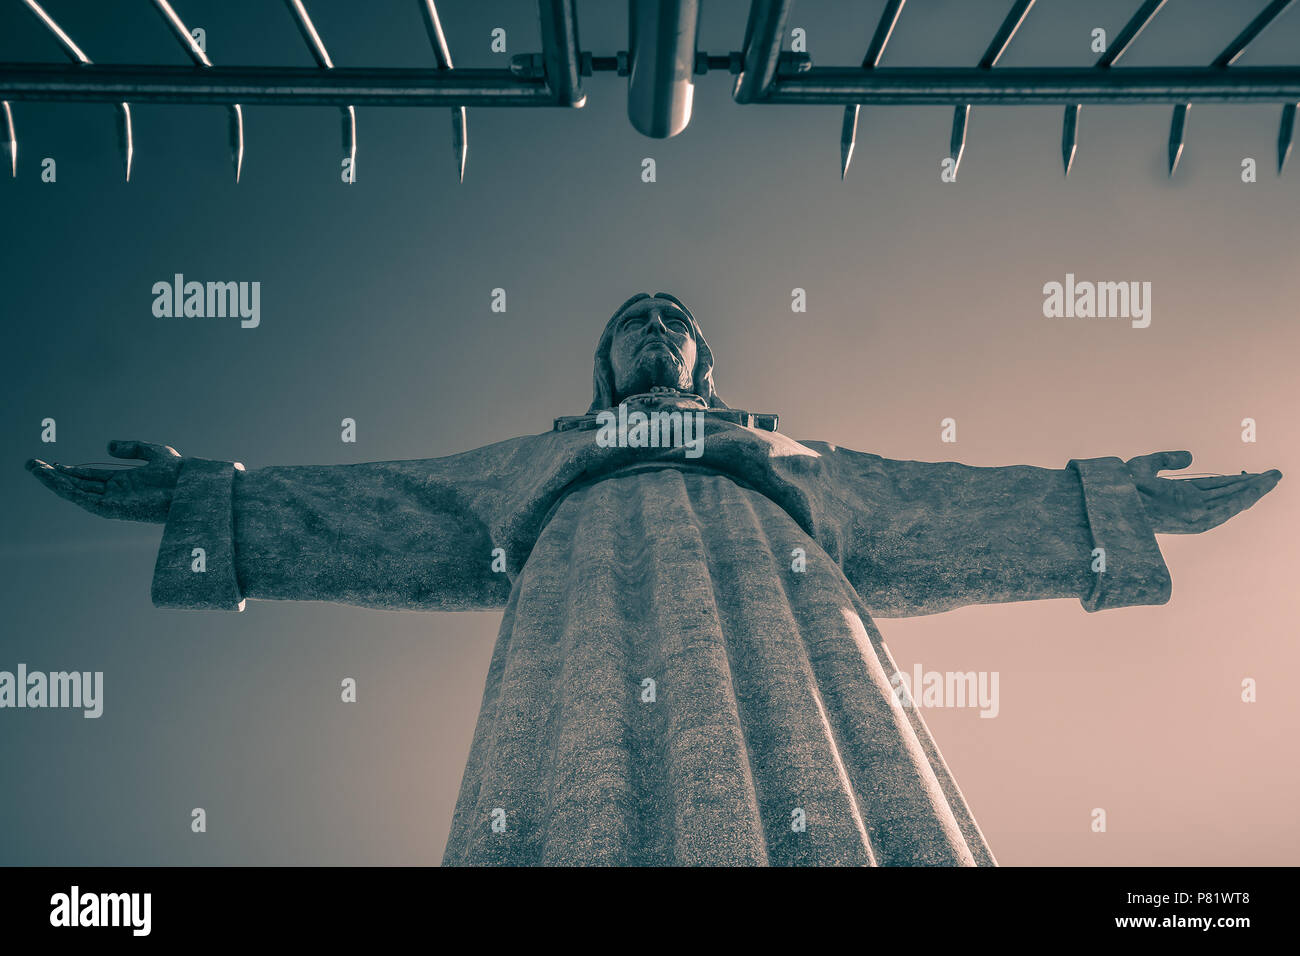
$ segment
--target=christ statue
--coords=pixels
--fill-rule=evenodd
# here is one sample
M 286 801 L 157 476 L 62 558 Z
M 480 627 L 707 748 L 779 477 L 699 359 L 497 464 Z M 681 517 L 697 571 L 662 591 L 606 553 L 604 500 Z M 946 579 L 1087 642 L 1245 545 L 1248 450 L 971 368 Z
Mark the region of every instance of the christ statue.
M 593 401 L 587 414 L 557 418 L 553 429 L 437 459 L 248 469 L 236 462 L 184 457 L 167 445 L 115 440 L 110 453 L 146 464 L 119 470 L 27 462 L 48 489 L 98 515 L 164 525 L 151 591 L 158 607 L 243 609 L 246 599 L 318 600 L 392 609 L 504 611 L 444 857 L 448 865 L 820 865 L 992 865 L 992 853 L 879 635 L 873 618 L 931 614 L 965 605 L 1073 597 L 1089 611 L 1168 602 L 1172 585 L 1155 534 L 1202 532 L 1251 506 L 1278 483 L 1280 472 L 1178 480 L 1157 473 L 1190 465 L 1187 451 L 1072 460 L 1062 469 L 896 460 L 781 434 L 775 417 L 728 407 L 715 388 L 713 355 L 694 316 L 676 297 L 638 293 L 614 312 L 595 351 Z

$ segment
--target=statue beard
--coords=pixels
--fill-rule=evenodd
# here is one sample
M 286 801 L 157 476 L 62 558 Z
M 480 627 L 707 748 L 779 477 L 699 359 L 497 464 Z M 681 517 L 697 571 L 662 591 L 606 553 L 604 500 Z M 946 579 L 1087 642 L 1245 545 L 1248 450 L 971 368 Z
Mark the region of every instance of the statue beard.
M 653 387 L 660 386 L 674 388 L 687 392 L 693 391 L 693 370 L 685 368 L 680 358 L 675 353 L 657 349 L 651 351 L 640 360 L 629 379 L 620 390 L 620 399 L 630 396 L 649 392 Z

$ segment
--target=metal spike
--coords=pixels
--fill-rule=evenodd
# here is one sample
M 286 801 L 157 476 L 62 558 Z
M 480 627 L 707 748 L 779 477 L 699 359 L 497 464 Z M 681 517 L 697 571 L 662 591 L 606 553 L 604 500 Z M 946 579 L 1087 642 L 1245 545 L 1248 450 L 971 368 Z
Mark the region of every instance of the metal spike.
M 242 105 L 234 104 L 229 109 L 229 137 L 232 159 L 235 171 L 235 180 L 237 184 L 240 182 L 245 149 Z
M 965 147 L 967 123 L 971 107 L 968 103 L 955 107 L 952 130 L 950 141 L 950 156 L 953 160 L 953 178 L 957 175 Z
M 119 104 L 118 117 L 119 121 L 117 130 L 120 148 L 122 152 L 126 182 L 130 182 L 134 155 L 132 117 L 129 103 L 123 102 Z
M 1169 176 L 1173 176 L 1179 164 L 1185 145 L 1185 123 L 1190 104 L 1180 104 L 1175 107 L 1173 114 L 1168 145 L 1168 160 Z
M 285 0 L 304 39 L 318 66 L 323 69 L 333 69 L 334 65 L 322 40 L 301 0 Z M 350 182 L 355 182 L 356 174 L 357 136 L 356 113 L 354 106 L 348 105 L 341 110 L 343 137 L 343 147 L 349 158 Z
M 1065 106 L 1062 139 L 1062 155 L 1064 170 L 1064 175 L 1068 176 L 1071 170 L 1077 150 L 1077 126 L 1081 108 L 1078 104 Z
M 3 101 L 3 110 L 5 114 L 6 120 L 8 138 L 7 145 L 11 160 L 11 168 L 12 178 L 16 178 L 17 162 L 17 146 L 15 128 L 10 103 L 7 101 Z
M 1255 39 L 1284 11 L 1292 4 L 1295 0 L 1272 0 L 1221 53 L 1211 64 L 1216 68 L 1228 68 L 1243 54 L 1250 43 Z M 1191 105 L 1186 103 L 1176 106 L 1172 120 L 1169 147 L 1169 170 L 1172 177 L 1178 165 L 1184 146 L 1184 129 L 1186 114 Z M 1175 133 L 1178 141 L 1175 147 Z
M 1128 49 L 1165 4 L 1168 0 L 1144 0 L 1142 5 L 1127 22 L 1096 64 L 1097 68 L 1107 69 L 1114 65 Z M 1065 173 L 1068 177 L 1077 148 L 1077 126 L 1081 108 L 1078 103 L 1066 108 L 1065 127 L 1063 131 L 1063 153 L 1065 152 L 1067 138 L 1069 143 L 1068 155 L 1065 155 Z
M 174 9 L 168 0 L 153 0 L 154 5 L 177 39 L 195 63 L 206 68 L 212 68 L 213 64 Z M 229 109 L 229 133 L 232 160 L 235 170 L 235 182 L 240 182 L 244 150 L 242 106 L 234 103 Z
M 465 107 L 451 109 L 453 149 L 458 164 L 458 181 L 463 184 L 467 160 L 467 111 Z
M 855 145 L 857 125 L 860 105 L 851 105 L 844 108 L 840 143 L 841 151 L 841 179 L 844 180 L 851 160 Z
M 1017 0 L 1000 25 L 998 31 L 977 66 L 981 69 L 993 69 L 1037 0 Z M 952 134 L 950 140 L 950 156 L 954 160 L 953 171 L 954 180 L 957 175 L 965 145 L 967 127 L 971 108 L 970 104 L 965 104 L 955 108 Z
M 1295 124 L 1297 109 L 1297 104 L 1286 104 L 1283 108 L 1279 130 L 1277 154 L 1277 170 L 1280 175 L 1292 150 Z
M 70 37 L 35 0 L 23 0 L 26 5 L 59 41 L 67 55 L 76 62 L 88 65 L 92 62 Z M 121 102 L 118 111 L 118 137 L 123 156 L 126 181 L 130 181 L 133 162 L 133 133 L 131 113 L 129 103 Z
M 862 69 L 874 69 L 878 64 L 900 16 L 906 0 L 888 0 L 879 20 L 862 64 Z M 855 146 L 857 125 L 860 105 L 845 106 L 841 134 L 841 179 L 845 178 Z
M 449 47 L 438 16 L 435 0 L 422 0 L 421 9 L 424 22 L 439 70 L 452 70 L 453 66 Z M 459 181 L 463 183 L 467 157 L 467 109 L 462 106 L 451 109 L 453 144 L 453 150 L 457 160 Z
M 356 182 L 357 130 L 355 106 L 350 105 L 341 110 L 342 128 L 342 145 L 349 158 L 350 182 Z

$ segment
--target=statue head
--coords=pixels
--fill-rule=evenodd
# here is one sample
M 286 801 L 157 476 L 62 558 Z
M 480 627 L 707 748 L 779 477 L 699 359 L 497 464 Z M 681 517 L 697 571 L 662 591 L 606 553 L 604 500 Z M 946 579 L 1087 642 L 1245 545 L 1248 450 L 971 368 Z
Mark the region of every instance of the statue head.
M 595 352 L 592 412 L 613 407 L 628 396 L 646 393 L 656 386 L 672 388 L 699 396 L 708 407 L 727 407 L 717 394 L 712 377 L 713 361 L 712 353 L 693 315 L 678 299 L 667 293 L 638 293 L 621 305 L 606 325 Z

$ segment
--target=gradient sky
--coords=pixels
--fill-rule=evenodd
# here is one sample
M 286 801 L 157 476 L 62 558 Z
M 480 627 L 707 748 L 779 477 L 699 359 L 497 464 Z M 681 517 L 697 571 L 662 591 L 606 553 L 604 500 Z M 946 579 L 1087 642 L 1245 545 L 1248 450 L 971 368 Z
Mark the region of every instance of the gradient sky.
M 625 79 L 599 74 L 582 111 L 471 109 L 468 175 L 457 185 L 446 110 L 361 109 L 357 184 L 341 184 L 338 111 L 249 107 L 243 184 L 232 183 L 221 107 L 136 106 L 134 179 L 123 184 L 111 107 L 15 103 L 20 176 L 0 181 L 4 403 L 0 565 L 11 622 L 0 639 L 0 668 L 104 670 L 104 717 L 61 711 L 0 711 L 2 864 L 416 864 L 440 860 L 500 615 L 390 612 L 254 601 L 243 614 L 155 610 L 148 597 L 159 527 L 102 521 L 47 493 L 21 467 L 31 455 L 68 463 L 104 461 L 112 437 L 170 442 L 184 454 L 262 465 L 434 457 L 549 428 L 553 417 L 586 411 L 595 341 L 611 312 L 634 291 L 673 291 L 694 311 L 713 347 L 719 393 L 732 406 L 780 414 L 782 432 L 899 458 L 1063 467 L 1070 458 L 1192 449 L 1197 473 L 1279 468 L 1289 477 L 1257 507 L 1208 534 L 1160 538 L 1175 584 L 1170 605 L 1086 614 L 1075 600 L 972 608 L 880 625 L 902 669 L 999 671 L 1002 710 L 992 721 L 971 710 L 927 711 L 926 719 L 1002 864 L 1284 864 L 1298 861 L 1297 541 L 1300 161 L 1274 175 L 1278 106 L 1195 106 L 1178 176 L 1164 174 L 1168 106 L 1086 107 L 1074 173 L 1060 174 L 1060 107 L 974 108 L 959 181 L 940 183 L 952 109 L 864 107 L 853 169 L 839 181 L 839 108 L 735 106 L 725 74 L 701 78 L 692 126 L 669 142 L 644 139 L 626 121 Z M 432 61 L 414 0 L 309 0 L 308 6 L 337 64 L 428 66 Z M 281 2 L 174 0 L 217 64 L 312 64 Z M 1009 5 L 1003 0 L 912 0 L 889 46 L 885 66 L 975 64 Z M 46 7 L 96 61 L 182 63 L 187 59 L 147 2 L 48 0 Z M 1137 0 L 1040 0 L 1000 65 L 1089 65 L 1092 28 L 1118 32 Z M 1127 65 L 1207 64 L 1265 3 L 1175 0 L 1124 58 Z M 446 1 L 439 7 L 457 66 L 504 66 L 488 35 L 505 26 L 511 55 L 540 49 L 533 3 Z M 1042 286 L 1070 272 L 1082 279 L 1152 282 L 1152 325 L 1042 317 Z M 261 281 L 262 323 L 153 317 L 151 286 L 179 272 L 192 279 Z M 791 16 L 819 66 L 859 63 L 883 3 L 796 2 Z M 60 50 L 18 2 L 0 6 L 0 60 L 60 60 Z M 580 1 L 581 44 L 600 55 L 626 48 L 626 5 Z M 699 47 L 713 53 L 740 48 L 747 5 L 739 0 L 706 1 Z M 1300 12 L 1291 10 L 1243 56 L 1242 64 L 1300 63 Z M 340 679 L 358 679 L 358 703 L 339 702 Z M 339 442 L 341 418 L 357 419 L 358 444 Z M 189 832 L 194 806 L 208 810 L 208 834 Z M 1242 157 L 1258 159 L 1259 182 L 1240 181 Z M 58 420 L 57 445 L 39 442 L 44 417 Z M 942 418 L 958 420 L 958 443 L 940 443 Z M 791 288 L 807 289 L 808 313 L 790 312 Z M 1244 677 L 1258 681 L 1259 703 L 1239 702 Z M 1108 810 L 1108 833 L 1090 832 L 1092 808 Z M 1242 444 L 1240 421 L 1256 418 L 1259 442 Z M 489 311 L 492 288 L 507 289 L 507 313 Z M 57 183 L 39 181 L 44 156 L 57 160 Z M 658 182 L 640 182 L 645 156 L 657 159 Z

